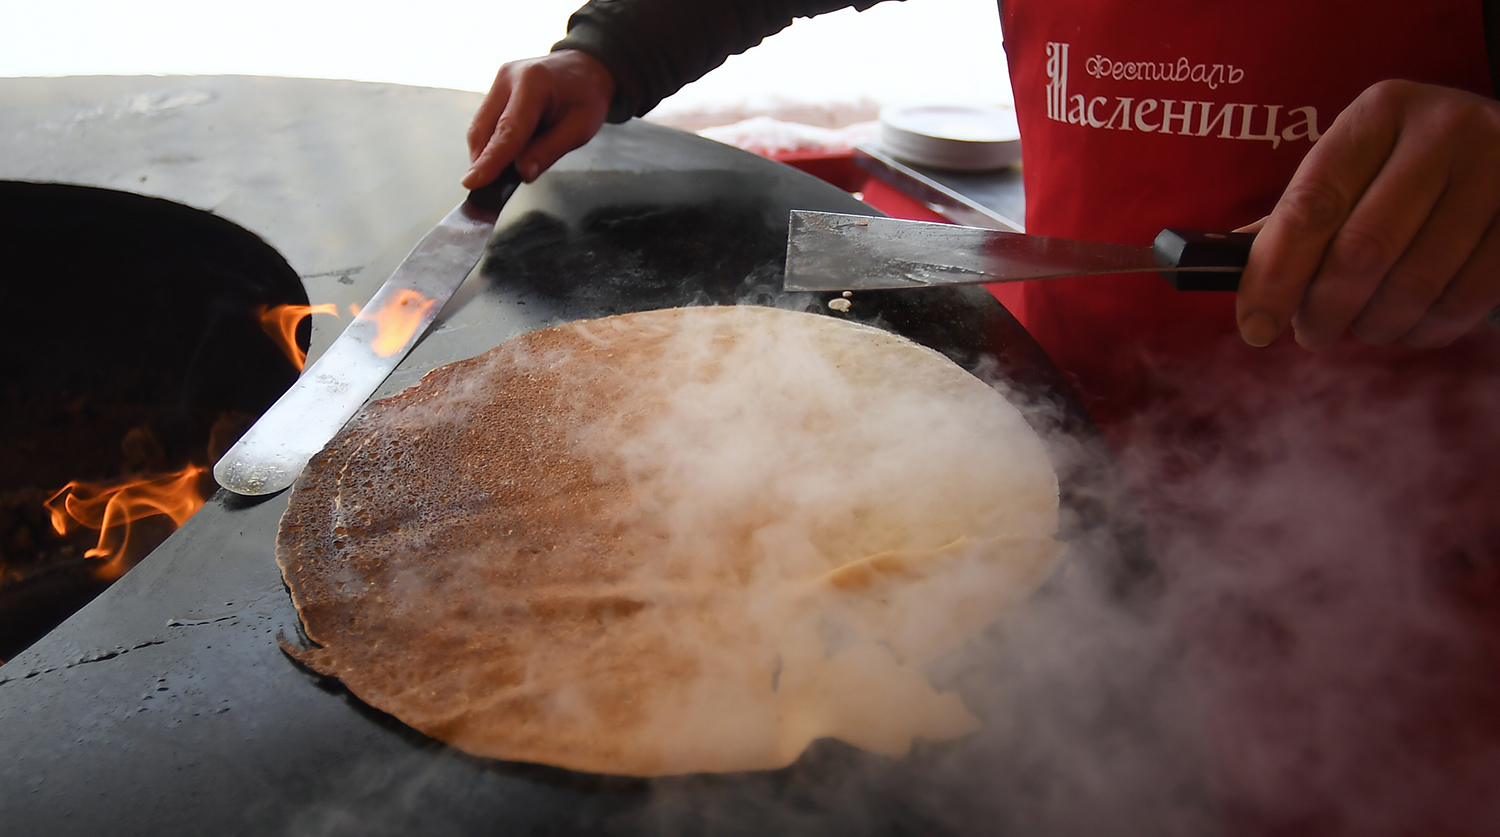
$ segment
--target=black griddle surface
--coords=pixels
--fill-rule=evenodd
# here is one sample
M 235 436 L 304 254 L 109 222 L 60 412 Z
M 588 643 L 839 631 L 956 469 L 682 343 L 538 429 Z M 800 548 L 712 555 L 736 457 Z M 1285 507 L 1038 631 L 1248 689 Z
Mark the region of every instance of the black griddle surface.
M 757 774 L 632 781 L 473 758 L 427 739 L 349 696 L 339 685 L 300 668 L 278 648 L 278 636 L 297 637 L 297 619 L 274 562 L 275 535 L 288 493 L 256 501 L 221 492 L 161 547 L 90 606 L 0 671 L 0 821 L 15 834 L 707 834 L 927 834 L 993 832 L 994 822 L 976 822 L 978 784 L 952 781 L 964 752 L 922 745 L 905 760 L 880 759 L 832 741 L 819 742 L 791 769 Z M 1074 395 L 1017 322 L 982 288 L 857 293 L 847 316 L 827 309 L 828 295 L 789 295 L 779 291 L 789 209 L 871 212 L 851 196 L 788 167 L 684 133 L 634 121 L 612 128 L 510 201 L 484 259 L 424 341 L 378 394 L 396 392 L 436 365 L 480 353 L 509 337 L 565 320 L 679 305 L 748 303 L 798 308 L 855 319 L 908 335 L 971 368 L 1008 380 L 1015 398 L 1048 402 L 1042 429 L 1093 445 L 1092 427 Z M 1072 459 L 1060 461 L 1065 494 L 1110 478 L 1103 472 L 1073 470 Z M 362 277 L 359 293 L 368 294 L 382 277 Z

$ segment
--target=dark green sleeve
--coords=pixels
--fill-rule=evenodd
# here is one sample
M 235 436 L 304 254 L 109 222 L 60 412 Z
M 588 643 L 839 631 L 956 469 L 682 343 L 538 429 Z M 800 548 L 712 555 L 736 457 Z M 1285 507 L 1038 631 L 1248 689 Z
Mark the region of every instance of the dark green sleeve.
M 600 60 L 612 72 L 618 88 L 607 119 L 620 123 L 633 116 L 644 115 L 666 97 L 722 64 L 729 55 L 743 52 L 791 24 L 794 17 L 809 17 L 850 6 L 862 11 L 883 0 L 592 0 L 569 18 L 567 36 L 552 49 L 578 49 Z

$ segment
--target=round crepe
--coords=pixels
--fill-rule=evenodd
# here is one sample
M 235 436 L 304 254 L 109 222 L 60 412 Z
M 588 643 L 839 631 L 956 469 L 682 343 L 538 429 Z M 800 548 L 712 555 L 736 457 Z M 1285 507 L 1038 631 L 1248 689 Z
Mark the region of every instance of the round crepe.
M 878 753 L 905 754 L 914 738 L 953 739 L 979 726 L 956 694 L 938 693 L 922 674 L 926 663 L 968 638 L 1041 583 L 1057 558 L 1057 484 L 1040 440 L 1006 398 L 938 353 L 889 333 L 825 316 L 754 307 L 703 307 L 647 312 L 576 322 L 522 336 L 478 357 L 436 369 L 408 391 L 372 404 L 312 461 L 295 487 L 278 538 L 277 559 L 313 647 L 291 652 L 314 669 L 338 678 L 361 699 L 429 735 L 476 755 L 596 772 L 643 776 L 788 766 L 815 739 L 829 735 Z

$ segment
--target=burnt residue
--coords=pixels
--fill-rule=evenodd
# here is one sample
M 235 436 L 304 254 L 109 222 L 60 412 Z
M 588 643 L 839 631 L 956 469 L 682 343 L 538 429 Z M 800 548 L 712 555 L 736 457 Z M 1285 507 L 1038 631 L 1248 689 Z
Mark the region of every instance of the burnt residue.
M 545 213 L 531 213 L 502 232 L 492 244 L 484 273 L 506 290 L 555 308 L 559 320 L 696 304 L 732 304 L 759 284 L 779 283 L 779 268 L 775 257 L 778 235 L 758 210 L 721 201 L 691 206 L 612 206 L 593 211 L 574 225 Z

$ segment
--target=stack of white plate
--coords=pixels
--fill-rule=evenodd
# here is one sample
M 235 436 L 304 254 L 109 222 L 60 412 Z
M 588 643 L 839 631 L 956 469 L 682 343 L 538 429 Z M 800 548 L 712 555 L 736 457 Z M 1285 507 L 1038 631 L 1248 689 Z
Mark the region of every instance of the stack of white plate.
M 889 108 L 881 112 L 880 147 L 894 158 L 914 165 L 961 171 L 990 171 L 1020 163 L 1020 137 L 1014 110 L 1007 107 L 922 106 L 916 107 Z

